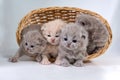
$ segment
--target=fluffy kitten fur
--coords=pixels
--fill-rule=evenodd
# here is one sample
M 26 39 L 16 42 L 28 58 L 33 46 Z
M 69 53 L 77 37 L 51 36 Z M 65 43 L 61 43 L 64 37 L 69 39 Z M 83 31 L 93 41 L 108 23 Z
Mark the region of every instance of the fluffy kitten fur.
M 88 31 L 89 35 L 89 42 L 87 50 L 88 54 L 90 54 L 95 53 L 103 47 L 104 47 L 105 43 L 107 42 L 109 34 L 108 36 L 108 32 L 105 26 L 102 22 L 103 21 L 101 21 L 97 18 L 93 16 L 86 14 L 80 13 L 82 14 L 78 14 L 76 18 L 76 23 L 80 24 L 80 25 L 84 26 L 84 28 Z
M 86 30 L 81 26 L 77 24 L 74 23 L 70 23 L 68 24 L 62 29 L 60 42 L 59 46 L 59 50 L 57 59 L 55 63 L 56 64 L 63 66 L 70 66 L 70 64 L 73 64 L 75 66 L 79 66 L 77 67 L 82 66 L 83 66 L 83 61 L 86 57 L 87 55 L 86 51 L 88 43 L 88 34 Z
M 8 60 L 12 62 L 17 62 L 20 57 L 24 55 L 30 56 L 31 57 L 35 59 L 37 59 L 35 58 L 39 55 L 38 54 L 43 54 L 41 53 L 45 50 L 47 42 L 43 37 L 40 32 L 39 29 L 40 31 L 40 26 L 38 25 L 31 25 L 29 26 L 24 29 L 23 29 L 22 33 L 21 37 L 22 35 L 22 39 L 20 45 L 20 46 L 17 52 L 13 57 Z M 43 60 L 42 59 L 42 58 L 43 57 L 39 56 L 39 61 Z
M 43 36 L 45 37 L 47 41 L 48 41 L 46 50 L 42 53 L 44 54 L 43 57 L 44 57 L 42 63 L 43 64 L 48 64 L 52 63 L 48 60 L 51 58 L 55 58 L 54 59 L 57 57 L 58 53 L 58 46 L 60 37 L 61 29 L 66 23 L 63 21 L 59 19 L 55 19 L 57 20 L 50 21 L 47 23 L 43 24 L 42 28 L 41 28 Z

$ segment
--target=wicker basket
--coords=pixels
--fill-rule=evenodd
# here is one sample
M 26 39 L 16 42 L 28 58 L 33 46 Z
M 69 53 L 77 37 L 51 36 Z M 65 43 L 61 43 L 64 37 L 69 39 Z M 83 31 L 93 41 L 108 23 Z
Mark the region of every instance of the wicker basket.
M 64 20 L 68 22 L 74 22 L 75 20 L 76 15 L 81 12 L 82 13 L 89 14 L 98 18 L 105 24 L 109 33 L 109 38 L 104 47 L 96 53 L 94 53 L 90 55 L 89 55 L 87 59 L 89 60 L 93 58 L 97 57 L 104 53 L 108 48 L 112 40 L 112 34 L 111 29 L 108 23 L 103 17 L 96 13 L 88 10 L 78 9 L 80 8 L 66 7 L 51 7 L 47 8 L 42 8 L 35 10 L 34 10 L 29 13 L 24 17 L 23 18 L 20 22 L 18 26 L 18 29 L 16 33 L 17 43 L 20 44 L 21 38 L 21 33 L 22 29 L 28 25 L 33 24 L 40 24 L 45 23 L 52 20 L 56 19 L 60 19 Z

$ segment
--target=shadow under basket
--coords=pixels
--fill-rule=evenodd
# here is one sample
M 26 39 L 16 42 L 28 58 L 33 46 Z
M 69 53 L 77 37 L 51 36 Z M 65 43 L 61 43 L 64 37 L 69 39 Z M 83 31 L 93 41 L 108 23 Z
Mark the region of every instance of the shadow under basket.
M 27 26 L 31 24 L 41 24 L 45 23 L 49 21 L 51 21 L 55 19 L 61 19 L 69 23 L 70 22 L 75 22 L 75 18 L 78 13 L 82 13 L 87 14 L 94 16 L 98 18 L 103 22 L 107 29 L 109 33 L 109 38 L 104 47 L 97 52 L 98 53 L 93 53 L 87 57 L 87 60 L 89 60 L 97 57 L 103 54 L 108 48 L 112 40 L 112 34 L 111 29 L 108 23 L 103 17 L 96 13 L 88 10 L 84 10 L 79 8 L 67 7 L 50 7 L 46 8 L 42 8 L 34 10 L 30 12 L 24 17 L 23 17 L 18 26 L 17 32 L 16 33 L 17 43 L 20 44 L 21 40 L 21 31 Z

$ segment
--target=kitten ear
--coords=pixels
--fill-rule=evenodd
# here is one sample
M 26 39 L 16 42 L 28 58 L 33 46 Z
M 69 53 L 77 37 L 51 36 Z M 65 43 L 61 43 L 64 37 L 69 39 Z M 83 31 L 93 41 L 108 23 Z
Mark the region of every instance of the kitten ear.
M 39 38 L 38 37 L 39 42 L 43 44 L 46 44 L 48 42 L 43 38 L 44 39 Z
M 44 25 L 41 26 L 41 31 L 44 31 L 46 28 L 46 26 Z
M 83 13 L 77 13 L 75 20 L 76 21 L 78 21 L 81 16 L 85 14 Z
M 82 35 L 81 38 L 85 39 L 87 37 L 84 35 Z
M 25 35 L 22 35 L 21 39 L 24 39 L 25 37 Z
M 76 23 L 83 26 L 90 25 L 90 23 L 88 19 L 87 18 L 86 14 L 82 13 L 78 14 L 77 14 L 75 21 L 75 23 Z

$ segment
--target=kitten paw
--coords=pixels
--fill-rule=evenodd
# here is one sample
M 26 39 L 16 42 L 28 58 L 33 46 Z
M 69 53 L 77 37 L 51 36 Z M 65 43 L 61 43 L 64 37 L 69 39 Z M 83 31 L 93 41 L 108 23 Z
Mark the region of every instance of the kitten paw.
M 60 65 L 61 61 L 59 60 L 57 60 L 54 62 L 56 65 Z
M 83 61 L 78 61 L 73 64 L 73 65 L 77 67 L 82 67 L 83 65 Z
M 62 62 L 58 65 L 66 67 L 70 66 L 70 63 L 68 62 Z
M 9 58 L 9 61 L 14 63 L 18 61 L 16 57 L 11 57 L 13 58 Z
M 58 65 L 66 67 L 70 66 L 70 64 L 67 60 L 63 59 L 64 60 L 57 60 L 56 59 L 55 64 Z
M 56 65 L 58 65 L 62 66 L 67 67 L 71 65 L 68 60 L 64 59 L 59 60 L 61 59 L 57 59 L 55 62 Z
M 40 56 L 38 57 L 37 55 L 36 60 L 37 62 L 41 62 L 42 58 Z
M 44 58 L 41 62 L 41 64 L 46 65 L 52 64 L 51 63 L 49 60 L 45 59 Z

